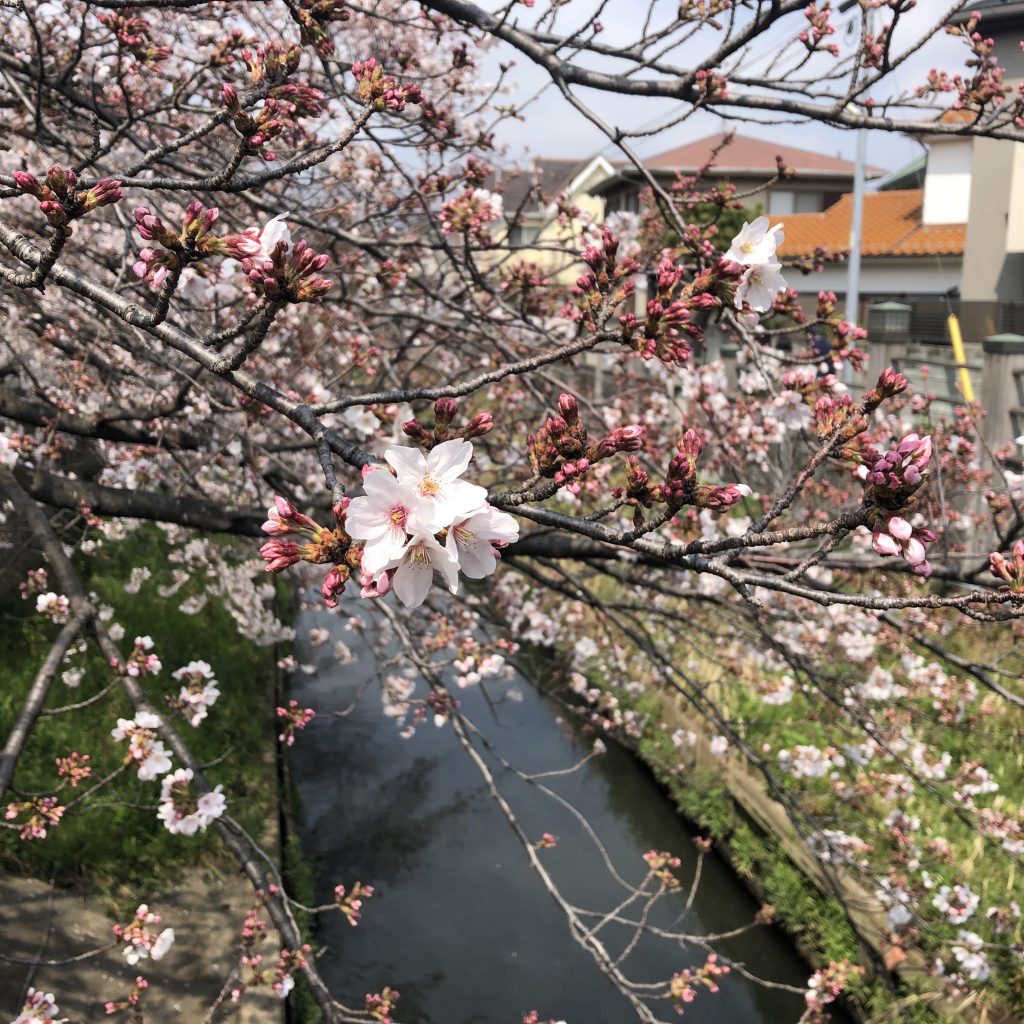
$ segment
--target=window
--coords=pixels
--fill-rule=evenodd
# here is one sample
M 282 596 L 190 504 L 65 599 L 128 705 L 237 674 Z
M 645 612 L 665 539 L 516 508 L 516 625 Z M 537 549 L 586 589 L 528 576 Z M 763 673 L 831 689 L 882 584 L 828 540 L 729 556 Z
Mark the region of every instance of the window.
M 821 212 L 824 208 L 824 194 L 816 191 L 797 191 L 784 189 L 769 191 L 767 199 L 768 213 L 775 215 L 785 215 L 794 213 Z
M 522 246 L 530 244 L 535 241 L 539 233 L 539 228 L 535 225 L 516 223 L 509 226 L 506 242 L 511 246 Z

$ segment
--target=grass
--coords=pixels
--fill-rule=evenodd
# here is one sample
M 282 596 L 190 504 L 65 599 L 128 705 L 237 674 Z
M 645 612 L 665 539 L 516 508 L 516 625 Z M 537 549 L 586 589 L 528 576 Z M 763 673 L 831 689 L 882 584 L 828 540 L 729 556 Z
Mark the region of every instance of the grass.
M 115 609 L 114 620 L 124 626 L 123 652 L 130 650 L 135 635 L 150 634 L 164 671 L 142 681 L 152 703 L 164 708 L 163 694 L 177 694 L 178 687 L 169 673 L 194 659 L 208 660 L 216 674 L 222 695 L 196 730 L 179 716 L 177 724 L 213 784 L 223 784 L 230 812 L 251 834 L 262 835 L 270 815 L 276 815 L 275 775 L 266 758 L 273 745 L 273 678 L 276 657 L 273 648 L 259 647 L 239 635 L 229 614 L 213 600 L 196 615 L 183 614 L 178 606 L 187 590 L 162 599 L 157 589 L 172 582 L 168 540 L 158 528 L 146 527 L 131 533 L 123 542 L 105 545 L 87 564 L 86 586 Z M 0 864 L 16 873 L 37 875 L 91 892 L 109 892 L 119 885 L 170 881 L 185 867 L 201 864 L 212 868 L 223 862 L 217 835 L 212 831 L 192 837 L 171 835 L 156 818 L 159 782 L 141 782 L 130 769 L 83 804 L 72 807 L 44 841 L 20 841 L 16 832 L 0 828 Z M 121 764 L 126 746 L 109 735 L 118 717 L 132 717 L 127 699 L 116 685 L 108 695 L 85 709 L 40 719 L 19 763 L 14 784 L 22 792 L 53 791 L 59 782 L 53 759 L 74 750 L 90 755 L 94 775 L 77 789 L 63 788 L 58 799 L 65 803 Z M 0 648 L 6 652 L 0 698 L 0 734 L 6 735 L 19 711 L 33 675 L 59 629 L 35 613 L 34 604 L 7 593 L 0 608 Z M 80 687 L 71 690 L 57 678 L 46 703 L 50 708 L 84 700 L 102 690 L 114 678 L 92 643 L 73 660 L 87 669 Z M 135 566 L 147 566 L 153 573 L 136 595 L 125 594 L 124 585 Z

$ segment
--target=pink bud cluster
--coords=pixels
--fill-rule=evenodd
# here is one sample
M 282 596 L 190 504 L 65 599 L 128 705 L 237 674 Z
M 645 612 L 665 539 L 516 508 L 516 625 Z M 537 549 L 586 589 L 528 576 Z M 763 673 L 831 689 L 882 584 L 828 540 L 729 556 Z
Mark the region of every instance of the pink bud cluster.
M 19 584 L 19 589 L 23 601 L 37 594 L 46 592 L 48 580 L 48 574 L 46 568 L 40 568 L 28 571 L 26 575 L 26 579 Z
M 683 1015 L 685 1005 L 693 1002 L 700 985 L 712 993 L 717 993 L 719 988 L 717 979 L 729 973 L 731 968 L 727 965 L 719 963 L 717 954 L 710 953 L 701 967 L 686 969 L 673 975 L 669 985 L 670 995 L 675 1002 L 674 1008 L 678 1014 Z
M 88 762 L 90 761 L 90 755 L 74 751 L 65 757 L 59 757 L 55 759 L 58 776 L 66 779 L 72 788 L 77 788 L 78 784 L 91 776 L 92 769 Z
M 335 887 L 335 903 L 350 925 L 354 927 L 358 925 L 361 915 L 363 900 L 372 898 L 375 893 L 374 888 L 357 881 L 348 892 L 342 884 Z
M 323 527 L 297 509 L 283 497 L 275 494 L 274 505 L 268 511 L 268 518 L 262 527 L 263 532 L 274 538 L 295 535 L 309 539 L 307 543 L 300 544 L 287 540 L 274 539 L 265 543 L 260 550 L 268 572 L 279 572 L 302 561 L 318 564 L 335 563 L 323 583 L 321 589 L 328 607 L 337 606 L 337 595 L 344 587 L 353 571 L 359 571 L 360 548 L 354 545 L 344 528 L 349 499 L 345 498 L 331 509 L 336 523 L 333 529 Z
M 1009 586 L 1014 593 L 1024 593 L 1024 540 L 1017 540 L 1014 545 L 1012 559 L 1008 559 L 998 552 L 993 552 L 989 556 L 991 574 L 997 579 Z
M 369 993 L 365 995 L 364 1004 L 365 1011 L 371 1019 L 375 1020 L 382 1024 L 394 1024 L 391 1015 L 400 996 L 399 992 L 387 985 L 380 993 Z
M 320 116 L 326 108 L 325 94 L 320 90 L 302 83 L 282 83 L 271 88 L 261 106 L 251 113 L 245 109 L 234 85 L 226 83 L 221 86 L 221 102 L 230 114 L 234 128 L 244 140 L 247 150 L 269 162 L 276 160 L 277 153 L 264 147 L 284 132 L 296 129 L 300 118 Z M 250 69 L 257 84 L 266 76 L 266 60 L 268 52 L 260 49 L 255 55 L 243 50 L 243 56 L 248 53 Z M 291 73 L 291 62 L 284 59 L 274 62 L 274 69 L 270 74 L 273 80 Z
M 278 706 L 275 710 L 276 717 L 281 720 L 281 732 L 278 736 L 278 740 L 289 747 L 294 745 L 296 733 L 304 728 L 312 721 L 316 714 L 312 708 L 302 708 L 295 699 L 291 699 L 286 706 Z
M 100 22 L 108 27 L 115 35 L 119 44 L 130 52 L 141 65 L 152 67 L 169 57 L 171 53 L 171 46 L 155 44 L 152 38 L 152 30 L 150 24 L 136 11 L 132 11 L 129 7 L 124 13 L 112 12 L 101 14 L 99 18 Z
M 503 213 L 503 201 L 500 195 L 482 188 L 468 188 L 444 204 L 439 215 L 440 228 L 443 235 L 459 235 L 486 244 L 490 242 L 491 237 L 485 225 L 501 220 Z
M 139 1011 L 142 1004 L 142 995 L 149 985 L 148 981 L 143 976 L 137 976 L 132 990 L 124 1000 L 112 1000 L 105 1003 L 105 1014 L 112 1015 L 123 1012 L 129 1013 L 131 1022 L 140 1019 Z
M 609 311 L 619 306 L 634 293 L 634 276 L 640 269 L 639 263 L 632 256 L 618 261 L 619 238 L 603 225 L 600 246 L 594 245 L 587 246 L 581 254 L 581 258 L 591 271 L 577 279 L 574 289 L 579 318 L 591 330 L 597 330 Z M 630 338 L 624 335 L 624 344 L 630 344 Z M 571 314 L 568 309 L 563 311 L 567 315 Z
M 330 261 L 328 254 L 317 254 L 304 240 L 292 245 L 282 240 L 278 242 L 270 254 L 264 252 L 244 258 L 242 262 L 243 270 L 259 292 L 278 302 L 299 303 L 317 301 L 332 288 L 332 281 L 319 274 Z
M 666 888 L 671 889 L 679 888 L 680 882 L 673 873 L 680 868 L 682 863 L 681 859 L 667 851 L 657 851 L 652 849 L 647 851 L 643 855 L 643 859 L 648 866 L 652 874 L 659 879 Z
M 385 75 L 374 57 L 367 60 L 355 62 L 352 66 L 352 73 L 357 83 L 357 94 L 361 102 L 368 106 L 380 111 L 402 112 L 407 104 L 420 104 L 424 100 L 420 86 L 411 83 L 400 85 L 390 76 Z
M 53 796 L 42 796 L 29 799 L 25 801 L 8 803 L 4 817 L 8 821 L 19 819 L 15 827 L 19 829 L 19 839 L 25 841 L 45 838 L 49 829 L 58 825 L 66 809 Z
M 699 290 L 687 295 L 681 294 L 686 267 L 674 264 L 665 256 L 658 265 L 655 278 L 656 286 L 655 294 L 647 303 L 646 318 L 642 326 L 634 313 L 620 316 L 624 342 L 629 343 L 646 361 L 656 357 L 668 365 L 681 365 L 688 361 L 692 351 L 691 340 L 698 341 L 703 337 L 702 327 L 694 318 L 694 311 L 712 308 L 720 302 L 707 291 Z
M 120 181 L 112 178 L 103 178 L 87 189 L 78 189 L 78 176 L 74 170 L 52 166 L 41 183 L 32 174 L 22 171 L 15 171 L 13 175 L 15 186 L 21 193 L 35 197 L 38 201 L 40 209 L 54 228 L 66 229 L 70 222 L 100 207 L 115 203 L 123 197 Z
M 807 48 L 810 53 L 822 49 L 835 56 L 839 56 L 839 47 L 834 43 L 824 43 L 825 39 L 834 34 L 836 30 L 830 19 L 832 12 L 831 4 L 826 2 L 820 10 L 817 2 L 810 2 L 803 13 L 808 22 L 808 28 L 800 33 L 798 38 Z
M 580 418 L 578 404 L 572 395 L 563 392 L 558 399 L 558 415 L 549 417 L 542 428 L 527 438 L 530 460 L 534 473 L 550 478 L 559 484 L 568 484 L 571 491 L 578 492 L 580 479 L 594 463 L 618 453 L 630 453 L 642 450 L 644 427 L 635 424 L 613 430 L 596 443 L 590 441 L 587 430 Z
M 416 419 L 411 419 L 402 424 L 403 432 L 423 448 L 429 451 L 436 445 L 453 438 L 460 437 L 467 441 L 484 435 L 491 431 L 494 425 L 492 413 L 486 412 L 477 413 L 459 430 L 452 430 L 451 426 L 458 411 L 458 403 L 453 399 L 441 398 L 434 403 L 434 425 L 432 430 L 426 428 Z
M 935 540 L 935 534 L 929 529 L 914 526 L 901 514 L 922 483 L 931 458 L 932 448 L 930 436 L 921 437 L 911 432 L 897 446 L 884 452 L 872 447 L 866 449 L 859 455 L 862 460 L 857 472 L 865 484 L 864 502 L 869 508 L 869 521 L 872 528 L 872 542 L 875 552 L 884 557 L 901 555 L 918 575 L 927 576 L 932 572 L 925 547 Z
M 886 400 L 890 399 L 903 392 L 910 386 L 906 377 L 892 367 L 888 367 L 880 374 L 876 387 L 863 395 L 862 406 L 865 412 L 873 411 Z
M 329 56 L 334 53 L 335 47 L 327 28 L 331 23 L 348 21 L 351 15 L 343 0 L 299 0 L 294 15 L 299 24 L 301 42 L 305 45 L 313 45 L 321 56 Z
M 138 207 L 133 212 L 136 230 L 144 240 L 158 242 L 162 249 L 143 248 L 133 268 L 135 275 L 157 287 L 162 284 L 169 270 L 195 262 L 211 255 L 229 256 L 238 260 L 257 255 L 262 251 L 259 242 L 250 235 L 234 233 L 219 237 L 212 234 L 212 229 L 220 215 L 219 207 L 205 209 L 198 200 L 190 203 L 184 210 L 179 227 L 175 230 L 170 229 L 146 207 Z
M 845 960 L 830 963 L 827 967 L 817 971 L 808 982 L 808 987 L 805 993 L 805 1000 L 808 1012 L 803 1019 L 809 1024 L 823 1022 L 827 1019 L 824 1013 L 824 1008 L 835 1001 L 852 978 L 864 973 L 864 969 Z
M 704 444 L 703 437 L 691 427 L 677 443 L 677 453 L 670 462 L 665 480 L 657 493 L 657 500 L 663 501 L 671 508 L 678 508 L 685 504 L 692 504 L 699 508 L 705 508 L 717 513 L 724 512 L 751 492 L 746 485 L 731 484 L 722 486 L 697 484 L 697 463 Z

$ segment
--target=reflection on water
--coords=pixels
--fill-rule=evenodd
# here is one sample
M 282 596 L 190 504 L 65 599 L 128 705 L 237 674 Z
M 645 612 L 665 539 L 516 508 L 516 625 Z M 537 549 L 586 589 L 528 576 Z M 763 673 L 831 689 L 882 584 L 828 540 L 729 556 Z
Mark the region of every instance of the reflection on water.
M 303 845 L 316 871 L 319 902 L 332 902 L 334 885 L 362 881 L 378 889 L 355 929 L 339 914 L 323 915 L 319 939 L 327 948 L 320 965 L 328 982 L 348 1005 L 361 1006 L 363 994 L 390 984 L 401 992 L 397 1017 L 405 1024 L 517 1024 L 527 1009 L 570 1024 L 627 1024 L 637 1017 L 569 932 L 564 916 L 528 865 L 524 852 L 449 727 L 423 726 L 407 741 L 382 713 L 378 687 L 364 685 L 374 669 L 373 652 L 334 615 L 305 611 L 299 619 L 298 661 L 317 664 L 318 672 L 294 678 L 292 696 L 321 713 L 292 748 L 292 765 L 304 813 Z M 684 889 L 696 863 L 694 835 L 647 773 L 627 753 L 613 747 L 577 772 L 545 781 L 586 816 L 624 880 L 636 884 L 646 875 L 642 855 L 648 849 L 668 850 L 683 859 Z M 529 837 L 554 833 L 559 844 L 540 854 L 570 903 L 604 914 L 625 898 L 578 820 L 535 788 L 494 767 L 500 785 Z M 458 692 L 463 711 L 483 729 L 501 754 L 526 772 L 569 768 L 588 752 L 592 741 L 579 736 L 554 705 L 520 680 L 524 700 L 489 705 L 477 688 Z M 651 923 L 701 936 L 749 923 L 758 906 L 718 857 L 705 859 L 702 883 L 691 911 L 685 914 L 685 893 L 658 904 Z M 762 988 L 733 973 L 724 979 L 717 996 L 701 991 L 685 1013 L 688 1024 L 785 1024 L 798 1020 L 804 1005 L 800 995 Z M 802 987 L 810 972 L 778 930 L 759 927 L 718 947 L 758 976 Z M 680 969 L 702 963 L 706 951 L 645 936 L 626 964 L 626 974 L 638 982 L 664 982 Z M 628 943 L 632 930 L 612 924 L 600 933 L 615 955 Z M 334 640 L 343 640 L 357 656 L 356 663 L 340 667 L 331 652 Z M 314 649 L 303 638 L 314 624 L 331 629 L 331 642 Z M 348 708 L 356 700 L 353 711 L 342 718 L 324 713 Z M 663 1003 L 658 1016 L 674 1019 L 670 1004 Z

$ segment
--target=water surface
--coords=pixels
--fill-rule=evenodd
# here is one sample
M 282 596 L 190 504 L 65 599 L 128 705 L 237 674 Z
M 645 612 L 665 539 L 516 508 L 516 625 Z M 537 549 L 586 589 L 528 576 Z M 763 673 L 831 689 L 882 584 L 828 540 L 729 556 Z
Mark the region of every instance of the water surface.
M 291 696 L 321 713 L 292 748 L 292 766 L 304 814 L 302 844 L 314 867 L 320 902 L 331 902 L 334 885 L 362 881 L 378 889 L 355 929 L 339 914 L 323 915 L 318 939 L 328 948 L 320 963 L 326 979 L 348 1005 L 361 1007 L 364 994 L 390 984 L 401 992 L 396 1018 L 406 1024 L 517 1024 L 528 1009 L 569 1024 L 626 1024 L 637 1019 L 633 1009 L 570 935 L 565 917 L 528 864 L 527 856 L 450 727 L 421 726 L 409 740 L 382 713 L 379 687 L 372 682 L 376 654 L 353 632 L 344 630 L 345 617 L 309 610 L 299 615 L 297 660 L 318 666 L 314 675 L 295 674 Z M 692 909 L 678 922 L 696 860 L 695 831 L 683 821 L 647 771 L 628 754 L 610 743 L 608 752 L 587 762 L 578 772 L 544 781 L 586 815 L 623 879 L 638 885 L 647 871 L 641 855 L 649 849 L 667 850 L 683 859 L 684 892 L 656 907 L 653 922 L 697 935 L 728 931 L 751 921 L 758 905 L 719 857 L 705 857 L 701 885 Z M 491 703 L 479 687 L 454 691 L 464 710 L 511 763 L 530 774 L 574 766 L 593 746 L 562 708 L 519 677 L 520 703 L 501 699 L 508 683 L 485 683 Z M 490 762 L 499 784 L 531 839 L 550 831 L 558 845 L 539 854 L 569 901 L 582 908 L 606 913 L 627 895 L 612 879 L 580 823 L 558 804 Z M 797 1021 L 804 1007 L 801 995 L 755 985 L 734 972 L 722 980 L 718 995 L 700 991 L 683 1018 L 689 1024 L 784 1024 Z M 779 930 L 760 926 L 718 947 L 758 976 L 802 987 L 811 972 Z M 632 980 L 667 981 L 675 971 L 704 962 L 705 951 L 646 936 L 624 966 Z M 600 934 L 616 956 L 630 937 L 620 926 L 610 926 Z M 343 640 L 357 657 L 354 663 L 339 666 L 333 651 L 334 640 Z M 313 625 L 331 629 L 331 641 L 312 648 L 305 636 Z M 677 1019 L 668 1002 L 656 1006 L 660 1019 Z

